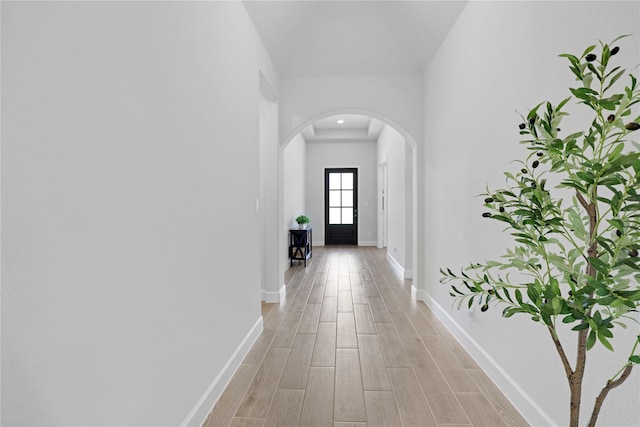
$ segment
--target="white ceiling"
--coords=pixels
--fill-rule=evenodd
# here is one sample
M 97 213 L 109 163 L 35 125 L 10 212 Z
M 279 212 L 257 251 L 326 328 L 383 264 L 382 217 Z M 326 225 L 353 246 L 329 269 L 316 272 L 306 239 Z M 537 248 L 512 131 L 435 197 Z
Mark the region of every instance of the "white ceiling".
M 452 0 L 443 1 L 421 0 L 404 1 L 396 0 L 298 0 L 273 1 L 266 0 L 242 0 L 282 78 L 349 75 L 421 75 L 443 41 L 467 2 Z M 350 140 L 376 140 L 384 126 L 381 122 L 370 117 L 352 114 L 326 118 L 307 127 L 301 133 L 307 141 Z M 342 124 L 336 123 L 339 118 L 346 121 Z
M 421 74 L 441 44 L 464 7 L 467 1 L 380 1 L 376 0 L 342 1 L 295 1 L 243 0 L 244 4 L 282 77 L 341 75 Z
M 376 141 L 384 127 L 384 123 L 368 116 L 356 114 L 340 114 L 319 120 L 303 129 L 301 133 L 304 138 L 307 142 L 338 141 Z M 343 123 L 338 123 L 339 119 Z

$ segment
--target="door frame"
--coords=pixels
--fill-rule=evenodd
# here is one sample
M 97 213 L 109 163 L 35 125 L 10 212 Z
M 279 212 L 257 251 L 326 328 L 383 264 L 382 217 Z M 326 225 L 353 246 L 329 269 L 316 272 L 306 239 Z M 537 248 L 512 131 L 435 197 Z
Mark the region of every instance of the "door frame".
M 382 247 L 386 248 L 388 244 L 388 201 L 389 197 L 388 192 L 388 167 L 386 159 L 382 167 L 382 193 L 381 195 L 382 199 L 381 204 L 382 202 Z
M 353 224 L 344 224 L 352 227 L 352 242 L 343 244 L 350 245 L 358 245 L 358 167 L 339 167 L 337 168 L 324 168 L 324 223 L 325 231 L 324 235 L 325 245 L 339 244 L 341 243 L 333 243 L 329 242 L 329 191 L 329 173 L 353 173 Z

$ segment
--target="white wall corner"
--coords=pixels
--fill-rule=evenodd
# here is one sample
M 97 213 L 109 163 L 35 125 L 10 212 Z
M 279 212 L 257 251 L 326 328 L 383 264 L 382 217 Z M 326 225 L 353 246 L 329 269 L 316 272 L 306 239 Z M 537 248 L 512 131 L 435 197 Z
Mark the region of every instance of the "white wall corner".
M 412 285 L 412 293 L 417 299 L 425 302 L 440 321 L 485 372 L 506 397 L 522 415 L 531 426 L 545 426 L 558 427 L 557 423 L 541 408 L 534 401 L 502 367 L 451 317 L 449 313 L 424 290 L 417 290 Z
M 280 288 L 278 292 L 262 290 L 261 293 L 261 298 L 263 302 L 270 303 L 279 303 L 283 300 L 286 295 L 286 286 L 284 283 Z
M 391 255 L 387 252 L 386 256 L 396 268 L 398 268 L 402 274 L 403 276 L 404 274 L 405 270 L 403 266 Z
M 425 301 L 424 299 L 420 297 L 421 295 L 420 293 L 424 291 L 418 291 L 418 289 L 414 286 L 416 285 L 412 285 L 411 288 L 411 295 L 412 299 L 421 301 Z
M 263 319 L 261 315 L 254 325 L 231 356 L 220 372 L 215 378 L 191 411 L 180 425 L 181 427 L 186 426 L 202 426 L 210 412 L 246 356 L 263 330 Z
M 359 241 L 358 246 L 377 246 L 377 241 Z

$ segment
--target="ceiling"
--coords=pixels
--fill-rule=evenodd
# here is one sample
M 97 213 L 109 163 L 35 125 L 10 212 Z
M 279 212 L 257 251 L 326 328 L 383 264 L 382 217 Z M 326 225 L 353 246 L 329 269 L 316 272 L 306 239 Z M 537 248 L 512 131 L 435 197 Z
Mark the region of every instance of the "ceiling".
M 244 4 L 277 68 L 281 77 L 345 75 L 422 74 L 464 7 L 467 1 L 433 1 L 429 0 L 397 1 L 362 0 L 356 1 L 297 1 L 243 0 Z
M 259 0 L 243 0 L 244 5 L 255 25 L 279 73 L 282 78 L 355 75 L 422 75 L 468 1 L 396 0 L 289 0 L 281 1 Z M 312 124 L 301 132 L 306 141 L 351 140 L 376 140 L 385 124 L 366 116 L 350 114 L 326 118 Z M 338 124 L 337 119 L 343 119 L 344 123 Z
M 347 141 L 377 141 L 378 137 L 384 128 L 384 123 L 368 116 L 356 114 L 341 114 L 328 117 L 317 121 L 303 129 L 301 133 L 306 142 Z

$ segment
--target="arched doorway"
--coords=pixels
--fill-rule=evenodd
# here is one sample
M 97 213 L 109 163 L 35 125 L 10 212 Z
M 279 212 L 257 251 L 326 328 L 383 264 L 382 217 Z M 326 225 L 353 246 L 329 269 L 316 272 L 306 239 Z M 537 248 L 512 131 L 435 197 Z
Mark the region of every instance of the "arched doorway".
M 280 147 L 279 178 L 280 210 L 280 238 L 279 252 L 282 256 L 280 277 L 283 278 L 286 266 L 287 244 L 287 227 L 291 224 L 292 214 L 287 192 L 291 185 L 292 168 L 299 175 L 306 172 L 307 161 L 304 169 L 292 167 L 288 150 L 296 147 L 299 164 L 300 157 L 307 154 L 300 152 L 299 144 L 306 144 L 305 135 L 309 135 L 309 127 L 332 120 L 338 121 L 343 117 L 365 117 L 371 120 L 372 126 L 380 126 L 376 139 L 383 135 L 387 141 L 403 145 L 401 152 L 402 170 L 396 169 L 395 191 L 397 192 L 398 176 L 402 181 L 404 194 L 398 198 L 403 204 L 401 211 L 402 237 L 400 247 L 382 239 L 385 227 L 384 218 L 387 212 L 390 193 L 385 187 L 385 172 L 389 173 L 389 155 L 383 159 L 377 155 L 372 166 L 374 171 L 375 193 L 374 203 L 376 214 L 375 234 L 360 233 L 360 243 L 365 245 L 386 246 L 389 255 L 402 270 L 405 278 L 411 278 L 417 281 L 418 238 L 417 227 L 418 185 L 418 148 L 415 138 L 392 119 L 374 111 L 359 109 L 337 109 L 319 113 L 303 121 L 283 139 Z M 393 167 L 398 168 L 398 157 L 396 152 Z M 316 217 L 316 222 L 323 222 L 325 216 L 320 212 L 321 219 Z M 301 204 L 307 212 L 311 207 L 305 203 Z M 345 164 L 336 161 L 333 166 L 345 166 Z M 314 240 L 319 235 L 314 228 Z M 320 125 L 320 130 L 327 136 L 324 128 Z M 322 136 L 316 135 L 316 140 L 323 140 Z M 319 212 L 316 206 L 312 211 Z M 334 127 L 333 131 L 337 132 L 338 127 Z M 340 141 L 340 135 L 335 139 Z

